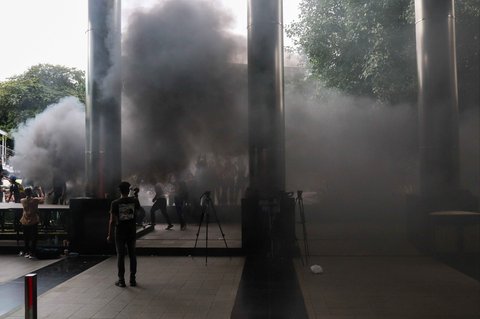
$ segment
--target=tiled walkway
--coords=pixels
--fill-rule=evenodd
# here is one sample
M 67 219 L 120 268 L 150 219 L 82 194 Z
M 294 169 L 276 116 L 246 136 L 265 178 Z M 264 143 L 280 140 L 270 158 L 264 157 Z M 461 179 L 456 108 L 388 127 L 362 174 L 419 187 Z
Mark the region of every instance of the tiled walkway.
M 75 258 L 62 258 L 54 262 L 50 261 L 50 264 L 38 269 L 32 268 L 36 265 L 39 266 L 48 262 L 35 259 L 28 259 L 18 256 L 15 261 L 10 261 L 10 267 L 4 267 L 7 270 L 16 265 L 24 267 L 30 263 L 30 269 L 29 273 L 34 272 L 37 276 L 37 295 L 41 295 L 69 279 L 83 272 L 91 267 L 108 258 L 107 256 L 79 256 Z M 0 316 L 10 313 L 14 309 L 25 304 L 24 294 L 25 288 L 25 277 L 22 275 L 0 284 Z M 11 273 L 16 273 L 13 268 Z
M 367 257 L 355 256 L 353 257 L 318 257 L 312 258 L 311 263 L 321 265 L 325 273 L 316 275 L 311 272 L 308 267 L 303 267 L 297 262 L 297 271 L 304 296 L 305 302 L 310 318 L 329 319 L 434 319 L 480 319 L 480 283 L 473 279 L 445 265 L 426 257 L 417 256 L 389 257 Z
M 479 282 L 445 265 L 426 257 L 417 256 L 405 257 L 360 257 L 362 256 L 312 257 L 309 264 L 320 264 L 324 270 L 324 274 L 314 274 L 297 259 L 295 264 L 309 317 L 323 319 L 364 319 L 437 318 L 478 319 L 480 315 L 480 286 Z M 39 318 L 191 318 L 230 318 L 235 302 L 245 258 L 210 257 L 206 267 L 203 257 L 139 257 L 138 287 L 119 288 L 113 285 L 115 278 L 115 258 L 112 257 L 39 296 L 38 309 Z M 23 307 L 2 318 L 24 318 Z
M 440 262 L 420 254 L 408 244 L 402 231 L 374 225 L 335 223 L 316 225 L 312 223 L 309 232 L 311 258 L 305 266 L 296 258 L 294 264 L 300 288 L 309 318 L 323 319 L 480 319 L 480 282 Z M 158 318 L 162 319 L 191 318 L 207 319 L 247 318 L 298 319 L 287 312 L 268 311 L 265 318 L 265 312 L 243 311 L 250 305 L 255 304 L 280 309 L 283 304 L 267 303 L 270 296 L 280 293 L 287 285 L 275 285 L 275 281 L 263 281 L 261 277 L 242 277 L 245 266 L 245 257 L 209 257 L 207 266 L 204 257 L 189 257 L 139 256 L 138 286 L 123 288 L 113 286 L 117 276 L 114 256 L 71 278 L 39 296 L 38 301 L 38 318 L 60 319 L 99 318 Z M 4 283 L 45 265 L 51 261 L 26 260 L 22 257 L 0 255 L 0 277 Z M 157 240 L 164 244 L 176 235 L 182 235 L 190 248 L 196 232 L 195 228 L 185 232 L 160 230 L 144 240 L 147 247 Z M 239 229 L 225 227 L 228 243 L 241 239 Z M 0 318 L 24 318 L 24 311 L 21 307 Z M 256 281 L 265 294 L 256 294 L 254 290 L 244 290 L 245 285 L 255 285 Z M 321 274 L 312 274 L 309 265 L 319 264 L 325 271 Z M 216 236 L 211 237 L 221 248 L 224 242 Z
M 173 257 L 139 257 L 139 272 L 137 277 L 138 287 L 119 288 L 113 285 L 116 278 L 116 262 L 114 256 L 77 276 L 61 284 L 39 297 L 38 302 L 38 312 L 39 318 L 164 318 L 229 318 L 232 309 L 241 275 L 243 264 L 243 258 L 209 258 L 207 267 L 203 258 Z M 23 307 L 4 318 L 24 318 L 24 311 Z

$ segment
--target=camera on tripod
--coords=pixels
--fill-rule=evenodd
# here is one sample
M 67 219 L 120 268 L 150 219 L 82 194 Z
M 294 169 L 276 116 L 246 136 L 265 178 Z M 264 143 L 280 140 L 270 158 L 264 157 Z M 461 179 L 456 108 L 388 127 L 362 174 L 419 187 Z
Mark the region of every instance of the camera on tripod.
M 211 191 L 205 191 L 200 197 L 200 204 L 202 207 L 207 206 L 209 206 L 212 202 L 211 195 Z
M 212 191 L 206 191 L 200 196 L 201 216 L 197 232 L 196 237 L 194 248 L 194 250 L 197 246 L 198 239 L 201 227 L 205 218 L 206 231 L 205 232 L 205 264 L 207 264 L 208 256 L 208 228 L 210 212 L 213 215 L 221 233 L 226 248 L 228 249 L 228 247 L 223 230 L 220 224 L 212 199 L 210 197 Z

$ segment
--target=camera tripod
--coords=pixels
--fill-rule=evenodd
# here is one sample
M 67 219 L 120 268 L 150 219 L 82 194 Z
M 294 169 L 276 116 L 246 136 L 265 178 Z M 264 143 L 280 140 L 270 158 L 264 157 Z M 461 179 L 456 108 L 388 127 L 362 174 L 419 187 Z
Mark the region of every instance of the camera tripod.
M 303 191 L 299 190 L 297 192 L 297 196 L 295 200 L 295 206 L 298 207 L 299 212 L 300 216 L 300 222 L 302 225 L 303 231 L 304 251 L 305 257 L 305 261 L 304 265 L 307 264 L 309 256 L 310 256 L 308 242 L 306 226 L 306 222 L 305 218 L 304 209 L 303 199 L 302 195 Z M 301 258 L 303 264 L 303 257 L 302 259 Z
M 205 252 L 205 260 L 206 266 L 208 261 L 208 232 L 209 226 L 210 212 L 213 212 L 214 217 L 223 238 L 223 240 L 228 251 L 228 246 L 225 237 L 225 235 L 220 224 L 215 208 L 212 201 L 210 197 L 211 191 L 207 191 L 200 197 L 201 215 L 196 237 L 194 249 L 196 248 L 200 231 L 204 218 L 205 218 L 206 229 L 205 246 L 206 247 Z

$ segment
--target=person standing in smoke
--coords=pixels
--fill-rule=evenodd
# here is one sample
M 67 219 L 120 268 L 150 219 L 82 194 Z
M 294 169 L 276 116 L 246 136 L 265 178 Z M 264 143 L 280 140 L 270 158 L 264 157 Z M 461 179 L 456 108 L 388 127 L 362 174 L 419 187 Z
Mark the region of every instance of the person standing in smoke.
M 144 224 L 144 222 L 146 214 L 144 208 L 140 206 L 140 207 L 137 212 L 137 216 L 136 221 L 138 226 L 142 226 L 145 227 Z M 136 186 L 133 190 L 133 197 L 135 197 L 138 201 L 139 195 L 139 188 L 137 187 Z
M 52 190 L 47 194 L 49 197 L 53 195 L 52 199 L 51 204 L 59 205 L 63 205 L 64 203 L 66 191 L 66 183 L 63 178 L 61 178 L 56 174 L 55 174 L 52 181 Z M 46 228 L 50 227 L 51 211 L 43 211 L 42 221 L 43 227 Z M 64 220 L 63 212 L 60 214 L 63 216 L 59 219 Z
M 184 215 L 184 205 L 187 203 L 188 199 L 188 195 L 187 186 L 185 181 L 177 181 L 176 183 L 174 199 L 175 207 L 180 223 L 182 231 L 186 229 L 186 223 Z
M 243 158 L 239 158 L 237 162 L 236 174 L 234 192 L 235 203 L 240 204 L 243 196 L 248 184 L 248 172 L 246 162 Z
M 164 188 L 162 183 L 158 182 L 155 185 L 155 195 L 153 199 L 152 200 L 154 203 L 150 211 L 152 223 L 152 225 L 155 225 L 155 211 L 160 210 L 165 219 L 167 223 L 166 231 L 167 230 L 173 229 L 173 225 L 169 216 L 167 212 L 167 201 Z
M 233 193 L 234 195 L 234 187 L 236 171 L 236 167 L 231 158 L 226 158 L 223 166 L 222 183 L 222 188 L 223 188 L 222 192 L 224 200 L 224 204 L 230 205 L 234 205 Z
M 21 195 L 21 188 L 20 184 L 16 181 L 16 177 L 15 176 L 11 176 L 9 179 L 10 183 L 11 183 L 9 191 L 9 196 L 7 200 L 7 202 L 10 202 L 12 200 L 12 196 L 13 198 L 15 203 L 20 203 Z
M 115 227 L 115 241 L 117 256 L 118 279 L 115 283 L 116 286 L 121 287 L 126 287 L 124 276 L 125 274 L 125 268 L 124 261 L 126 253 L 125 249 L 127 249 L 130 262 L 130 286 L 136 286 L 136 280 L 137 262 L 135 253 L 136 239 L 136 213 L 140 206 L 138 199 L 129 196 L 130 186 L 129 182 L 122 181 L 119 186 L 121 197 L 113 201 L 110 208 L 110 217 L 108 231 L 107 241 L 111 243 L 112 237 L 112 231 Z
M 21 185 L 17 182 L 16 177 L 17 176 L 10 176 L 9 180 L 10 182 L 9 195 L 7 199 L 6 198 L 6 202 L 10 202 L 12 200 L 12 196 L 15 203 L 20 203 L 21 197 Z M 20 228 L 20 221 L 21 213 L 16 210 L 15 212 L 14 221 L 14 230 L 18 232 Z
M 57 204 L 62 205 L 65 203 L 66 191 L 67 189 L 65 180 L 57 175 L 55 175 L 53 179 L 52 188 L 52 190 L 47 194 L 50 196 L 53 194 L 52 204 Z
M 190 202 L 192 211 L 192 215 L 196 218 L 201 216 L 201 211 L 200 198 L 202 194 L 206 191 L 207 169 L 207 164 L 206 155 L 200 155 L 197 157 L 195 173 L 189 186 L 190 194 Z

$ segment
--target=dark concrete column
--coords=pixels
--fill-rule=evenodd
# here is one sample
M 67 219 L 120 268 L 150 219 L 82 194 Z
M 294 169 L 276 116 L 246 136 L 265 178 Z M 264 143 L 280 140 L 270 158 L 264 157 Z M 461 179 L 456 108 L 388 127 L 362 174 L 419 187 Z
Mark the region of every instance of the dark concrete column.
M 419 106 L 420 164 L 420 194 L 424 197 L 440 197 L 457 192 L 459 188 L 459 159 L 458 104 L 455 35 L 455 17 L 453 0 L 415 0 L 417 61 L 419 88 L 418 102 Z
M 294 211 L 294 200 L 285 194 L 285 126 L 283 40 L 283 11 L 282 0 L 248 0 L 248 86 L 249 120 L 249 174 L 251 191 L 242 202 L 242 246 L 246 249 L 247 254 L 266 255 L 271 257 L 290 256 L 294 253 L 295 234 Z
M 120 56 L 121 31 L 120 20 L 121 0 L 89 0 L 88 12 L 89 16 L 88 43 L 88 61 L 86 91 L 87 95 L 86 118 L 86 191 L 87 197 L 101 198 L 114 196 L 121 178 L 121 121 L 120 117 L 121 105 L 121 96 L 120 73 L 118 69 Z
M 284 101 L 283 52 L 283 23 L 282 0 L 248 0 L 248 72 L 249 118 L 249 165 L 250 187 L 259 193 L 260 197 L 265 198 L 278 195 L 278 193 L 285 190 L 285 124 Z

